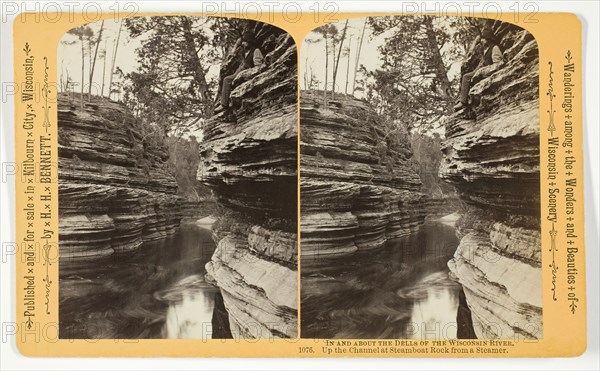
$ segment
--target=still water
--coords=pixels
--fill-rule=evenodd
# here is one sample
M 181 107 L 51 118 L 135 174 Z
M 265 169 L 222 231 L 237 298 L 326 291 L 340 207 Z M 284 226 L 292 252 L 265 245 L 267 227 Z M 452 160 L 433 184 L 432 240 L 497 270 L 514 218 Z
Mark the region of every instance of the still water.
M 217 289 L 205 282 L 205 265 L 210 259 L 215 248 L 211 235 L 210 226 L 199 222 L 189 222 L 181 225 L 176 233 L 163 240 L 145 243 L 136 252 L 125 254 L 117 254 L 101 260 L 60 262 L 59 314 L 61 338 L 198 338 L 227 337 L 229 330 L 220 294 Z
M 459 243 L 453 227 L 436 221 L 431 221 L 422 226 L 419 232 L 407 237 L 390 241 L 380 250 L 357 254 L 351 258 L 337 261 L 312 272 L 309 267 L 303 268 L 302 287 L 302 337 L 313 338 L 457 338 L 457 315 L 462 288 L 450 278 L 447 263 L 452 257 Z

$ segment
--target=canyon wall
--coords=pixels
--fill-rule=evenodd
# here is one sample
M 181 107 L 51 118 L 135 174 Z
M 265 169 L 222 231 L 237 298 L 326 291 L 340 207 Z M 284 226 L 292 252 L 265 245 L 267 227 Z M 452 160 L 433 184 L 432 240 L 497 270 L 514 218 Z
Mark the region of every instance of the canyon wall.
M 297 168 L 297 57 L 296 46 L 290 35 L 270 25 L 258 24 L 252 30 L 265 57 L 265 63 L 243 71 L 234 79 L 231 94 L 231 107 L 214 115 L 204 126 L 204 138 L 201 145 L 201 161 L 197 175 L 198 179 L 211 188 L 219 204 L 218 219 L 213 227 L 213 237 L 218 247 L 207 266 L 207 280 L 220 288 L 228 315 L 232 335 L 236 338 L 291 338 L 297 335 Z M 234 72 L 240 63 L 235 50 L 221 66 L 221 78 Z
M 436 220 L 443 217 L 456 212 L 460 207 L 460 200 L 452 194 L 447 196 L 439 197 L 428 195 L 427 194 L 423 201 L 423 205 L 426 210 L 426 220 Z
M 151 140 L 143 131 L 143 127 L 123 105 L 103 98 L 93 97 L 91 102 L 84 98 L 84 110 L 81 109 L 79 95 L 70 96 L 59 93 L 58 102 L 59 209 L 59 246 L 61 259 L 91 258 L 109 255 L 115 252 L 128 251 L 138 248 L 143 242 L 162 238 L 174 232 L 179 223 L 177 188 L 176 180 L 167 170 L 168 151 L 164 145 Z
M 327 107 L 323 103 L 323 92 L 303 91 L 301 99 L 301 241 L 303 273 L 310 273 L 310 267 L 330 260 L 351 255 L 358 251 L 365 251 L 382 247 L 387 240 L 408 235 L 416 231 L 425 218 L 425 211 L 422 205 L 423 194 L 419 192 L 421 180 L 408 161 L 412 155 L 409 142 L 396 135 L 386 135 L 382 119 L 363 101 L 340 94 L 328 98 Z
M 540 220 L 539 125 L 538 50 L 536 42 L 530 33 L 508 23 L 498 23 L 493 26 L 505 56 L 505 64 L 481 68 L 473 78 L 471 92 L 473 99 L 472 109 L 461 111 L 447 118 L 443 160 L 440 170 L 440 176 L 456 187 L 461 199 L 466 205 L 457 226 L 461 242 L 449 266 L 456 279 L 462 284 L 473 322 L 475 333 L 478 338 L 542 338 L 542 290 Z

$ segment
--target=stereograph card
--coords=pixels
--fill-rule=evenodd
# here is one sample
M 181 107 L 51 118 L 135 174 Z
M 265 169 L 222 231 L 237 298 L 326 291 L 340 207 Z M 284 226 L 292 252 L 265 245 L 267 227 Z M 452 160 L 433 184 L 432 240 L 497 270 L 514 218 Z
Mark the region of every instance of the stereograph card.
M 494 357 L 577 356 L 586 350 L 586 321 L 582 127 L 582 33 L 579 18 L 567 13 L 505 14 L 344 13 L 291 16 L 287 14 L 194 13 L 102 14 L 92 19 L 84 13 L 54 13 L 52 19 L 25 12 L 14 20 L 16 232 L 17 347 L 26 356 L 363 357 Z

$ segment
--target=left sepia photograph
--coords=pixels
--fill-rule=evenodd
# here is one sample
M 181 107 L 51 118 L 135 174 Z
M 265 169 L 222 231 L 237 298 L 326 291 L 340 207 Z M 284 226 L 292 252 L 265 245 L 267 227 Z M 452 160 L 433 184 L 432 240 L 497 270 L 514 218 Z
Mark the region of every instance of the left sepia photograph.
M 265 23 L 233 18 L 178 16 L 153 16 L 103 20 L 79 26 L 65 33 L 58 47 L 59 275 L 59 335 L 60 339 L 224 338 L 294 338 L 298 336 L 297 147 L 297 50 L 293 38 L 281 29 Z

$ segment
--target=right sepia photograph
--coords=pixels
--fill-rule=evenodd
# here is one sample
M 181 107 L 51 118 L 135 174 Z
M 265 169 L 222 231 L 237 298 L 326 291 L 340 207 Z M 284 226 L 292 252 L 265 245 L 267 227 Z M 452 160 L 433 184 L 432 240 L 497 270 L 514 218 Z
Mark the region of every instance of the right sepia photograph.
M 300 68 L 301 314 L 301 338 L 388 339 L 542 339 L 542 276 L 540 227 L 539 58 L 537 42 L 528 31 L 509 23 L 480 18 L 423 16 L 383 16 L 343 20 L 314 29 L 303 41 L 299 61 Z

